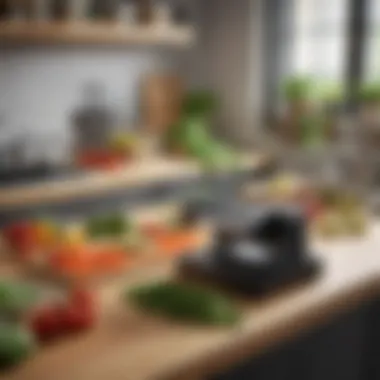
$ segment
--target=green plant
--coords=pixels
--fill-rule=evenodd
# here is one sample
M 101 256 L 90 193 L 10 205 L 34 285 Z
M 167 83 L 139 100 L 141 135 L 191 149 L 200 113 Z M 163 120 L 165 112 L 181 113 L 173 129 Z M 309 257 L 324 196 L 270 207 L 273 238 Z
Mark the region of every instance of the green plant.
M 337 82 L 331 81 L 319 81 L 316 85 L 316 92 L 317 98 L 321 101 L 326 104 L 335 104 L 343 102 L 344 98 L 344 89 L 342 84 Z
M 296 101 L 309 100 L 313 95 L 314 88 L 314 84 L 312 78 L 305 76 L 293 76 L 286 79 L 283 85 L 283 91 L 285 98 L 289 101 Z
M 213 113 L 216 109 L 217 105 L 217 99 L 215 94 L 211 91 L 204 90 L 195 91 L 191 92 L 185 97 L 183 105 L 183 115 L 188 116 L 208 116 Z
M 318 146 L 323 144 L 325 136 L 324 137 L 326 121 L 324 113 L 310 113 L 310 114 L 303 116 L 300 121 L 301 135 L 302 141 L 304 145 L 309 147 L 314 146 Z
M 371 82 L 373 83 L 368 83 L 363 85 L 360 89 L 358 95 L 358 100 L 362 102 L 363 103 L 371 103 L 380 102 L 380 83 L 378 82 Z
M 188 94 L 185 99 L 181 116 L 177 123 L 168 129 L 165 138 L 165 145 L 169 150 L 178 152 L 196 158 L 205 171 L 216 171 L 226 169 L 234 169 L 238 164 L 239 160 L 235 151 L 231 148 L 219 142 L 212 134 L 210 126 L 211 122 L 211 116 L 217 108 L 218 103 L 216 95 L 211 91 L 195 91 Z

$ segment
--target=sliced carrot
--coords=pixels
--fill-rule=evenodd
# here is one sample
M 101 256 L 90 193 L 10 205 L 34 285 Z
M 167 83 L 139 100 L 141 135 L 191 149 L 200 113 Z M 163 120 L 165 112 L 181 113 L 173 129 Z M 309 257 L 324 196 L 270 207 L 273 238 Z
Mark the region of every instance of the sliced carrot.
M 166 256 L 170 256 L 179 255 L 189 250 L 196 249 L 200 244 L 199 234 L 192 230 L 187 231 L 170 231 L 163 235 L 154 239 L 153 241 L 161 255 Z
M 148 223 L 150 224 L 146 224 L 141 227 L 141 230 L 144 235 L 149 238 L 154 238 L 167 234 L 168 230 L 165 226 L 154 223 Z
M 128 259 L 125 253 L 120 251 L 100 251 L 93 257 L 95 267 L 97 272 L 101 273 L 118 272 L 122 270 L 127 268 L 128 264 L 130 264 Z

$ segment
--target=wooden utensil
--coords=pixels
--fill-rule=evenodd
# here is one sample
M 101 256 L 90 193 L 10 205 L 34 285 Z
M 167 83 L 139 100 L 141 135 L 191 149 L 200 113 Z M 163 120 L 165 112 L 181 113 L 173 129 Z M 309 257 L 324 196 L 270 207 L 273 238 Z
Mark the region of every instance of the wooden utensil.
M 143 122 L 147 132 L 162 135 L 173 123 L 177 122 L 180 116 L 183 97 L 183 86 L 179 77 L 172 74 L 152 74 L 145 78 L 143 85 L 142 98 Z

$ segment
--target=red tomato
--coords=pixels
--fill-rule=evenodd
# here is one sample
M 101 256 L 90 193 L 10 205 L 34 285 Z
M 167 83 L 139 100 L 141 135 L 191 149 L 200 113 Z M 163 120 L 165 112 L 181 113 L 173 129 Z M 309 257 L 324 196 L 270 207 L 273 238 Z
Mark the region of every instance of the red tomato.
M 63 310 L 62 306 L 51 306 L 37 311 L 32 318 L 31 324 L 33 332 L 34 332 L 40 341 L 49 341 L 58 337 L 63 333 L 62 316 L 62 312 Z
M 58 305 L 51 306 L 37 311 L 32 318 L 31 323 L 31 327 L 38 339 L 42 342 L 48 342 L 68 334 L 83 331 L 91 328 L 95 322 L 95 313 L 92 307 L 83 303 L 81 305 L 77 304 Z
M 80 153 L 78 157 L 78 162 L 79 166 L 86 168 L 95 169 L 113 169 L 119 167 L 124 163 L 126 158 L 125 155 L 121 155 L 118 153 L 106 150 L 91 150 Z
M 37 246 L 38 240 L 38 236 L 37 231 L 33 223 L 29 222 L 19 222 L 21 223 L 16 223 L 9 226 L 4 229 L 3 234 L 7 243 L 8 243 L 11 248 L 15 250 L 19 253 L 24 255 L 32 252 Z
M 74 332 L 78 332 L 90 329 L 94 324 L 95 320 L 95 316 L 93 311 L 84 307 L 80 307 L 76 305 L 72 305 L 65 310 L 62 315 L 62 323 L 66 332 L 70 333 Z
M 78 308 L 89 309 L 94 310 L 95 304 L 95 299 L 94 295 L 90 292 L 86 290 L 82 289 L 74 289 L 69 296 L 69 301 L 70 305 Z

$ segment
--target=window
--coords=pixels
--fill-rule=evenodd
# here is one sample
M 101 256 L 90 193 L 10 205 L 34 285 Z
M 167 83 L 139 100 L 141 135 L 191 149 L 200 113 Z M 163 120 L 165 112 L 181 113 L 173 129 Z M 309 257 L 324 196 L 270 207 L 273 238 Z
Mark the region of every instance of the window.
M 290 74 L 303 74 L 312 75 L 318 78 L 337 81 L 342 81 L 345 73 L 346 41 L 346 36 L 348 16 L 348 0 L 295 0 L 294 4 L 293 43 L 290 52 L 292 64 Z
M 355 106 L 355 96 L 363 81 L 380 81 L 380 0 L 265 0 L 267 19 L 264 34 L 266 38 L 265 42 L 267 47 L 265 54 L 266 82 L 266 108 L 265 112 L 268 122 L 275 121 L 277 112 L 281 107 L 281 85 L 286 77 L 294 75 L 309 75 L 318 80 L 332 82 L 340 86 L 342 90 L 348 90 L 344 94 L 349 106 Z
M 364 69 L 364 80 L 368 82 L 376 80 L 380 80 L 380 0 L 371 0 L 368 5 L 366 15 L 367 21 L 366 42 L 365 46 Z

